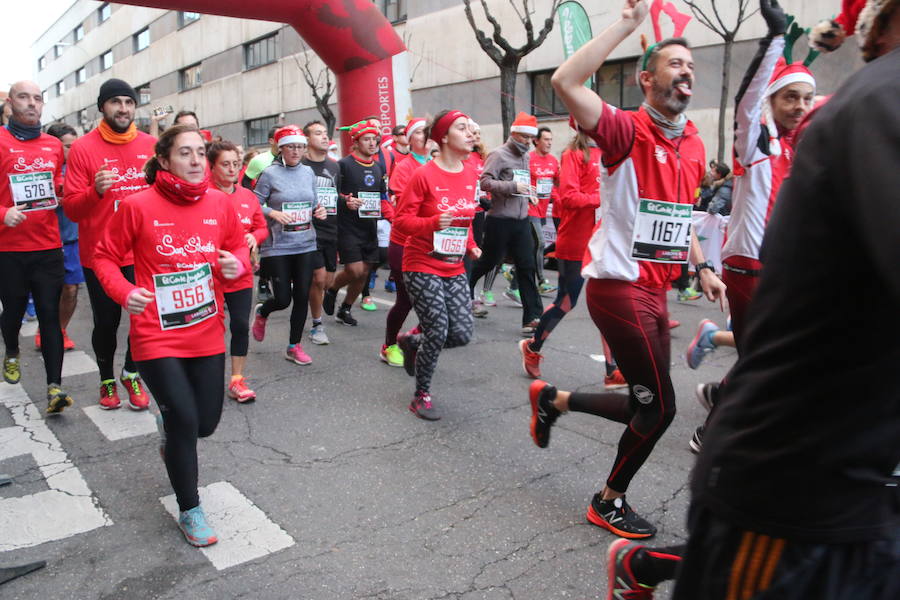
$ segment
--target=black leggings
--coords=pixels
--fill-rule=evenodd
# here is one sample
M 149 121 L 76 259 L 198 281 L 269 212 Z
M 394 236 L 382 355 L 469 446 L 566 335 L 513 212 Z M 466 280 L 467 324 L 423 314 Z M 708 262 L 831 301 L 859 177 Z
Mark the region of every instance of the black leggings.
M 249 344 L 249 319 L 251 308 L 253 291 L 251 287 L 241 290 L 224 293 L 224 299 L 228 309 L 231 338 L 230 351 L 231 356 L 242 357 L 247 356 Z
M 46 372 L 47 384 L 60 383 L 63 360 L 63 342 L 59 318 L 59 303 L 64 277 L 64 266 L 62 249 L 28 252 L 0 252 L 0 301 L 4 307 L 0 319 L 0 328 L 8 357 L 19 356 L 19 334 L 30 291 L 33 298 L 42 339 L 41 350 Z
M 567 313 L 571 311 L 576 305 L 585 281 L 581 275 L 582 261 L 557 259 L 559 276 L 557 297 L 542 315 L 530 346 L 533 351 L 538 352 L 546 339 Z
M 364 287 L 361 295 L 362 299 L 371 295 L 370 283 L 371 281 L 371 274 L 376 273 L 378 269 L 386 264 L 389 264 L 389 250 L 390 246 L 385 247 L 379 246 L 378 249 L 378 264 L 374 264 L 370 265 L 369 273 L 365 279 Z
M 309 294 L 313 276 L 316 251 L 305 253 L 261 258 L 272 287 L 273 296 L 262 305 L 259 312 L 263 318 L 267 318 L 273 311 L 286 309 L 293 302 L 290 319 L 289 344 L 296 344 L 301 341 L 308 310 Z
M 91 305 L 93 320 L 92 344 L 98 366 L 101 381 L 115 378 L 114 373 L 114 357 L 117 347 L 117 333 L 120 322 L 122 309 L 120 305 L 111 299 L 106 293 L 92 269 L 84 267 L 83 271 Z M 129 335 L 126 349 L 124 369 L 130 372 L 136 372 L 137 368 L 131 356 Z M 122 273 L 129 282 L 134 283 L 134 266 L 130 265 L 121 268 Z
M 185 358 L 161 358 L 137 362 L 140 372 L 157 403 L 161 412 L 166 433 L 165 456 L 166 468 L 181 511 L 186 511 L 199 505 L 197 439 L 210 436 L 215 430 L 220 420 L 223 403 L 225 366 L 224 353 L 212 356 Z

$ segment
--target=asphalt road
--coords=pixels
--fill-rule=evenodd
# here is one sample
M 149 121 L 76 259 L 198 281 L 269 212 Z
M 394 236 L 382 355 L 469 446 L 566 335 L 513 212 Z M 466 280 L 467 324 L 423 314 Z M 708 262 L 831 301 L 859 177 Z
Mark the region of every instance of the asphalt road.
M 264 343 L 251 342 L 247 375 L 260 400 L 243 406 L 227 399 L 219 430 L 200 444 L 201 487 L 242 499 L 259 519 L 252 521 L 224 508 L 216 517 L 238 532 L 211 557 L 185 543 L 161 500 L 172 493 L 151 431 L 109 440 L 109 432 L 149 421 L 123 407 L 106 435 L 84 409 L 95 405 L 98 379 L 95 370 L 69 377 L 63 382 L 77 403 L 60 417 L 43 421 L 58 442 L 56 459 L 13 454 L 14 436 L 23 436 L 22 418 L 42 430 L 36 413 L 0 401 L 0 472 L 12 475 L 13 485 L 0 488 L 0 517 L 18 498 L 20 541 L 11 545 L 0 530 L 0 567 L 40 559 L 48 560 L 48 567 L 0 586 L 0 598 L 118 598 L 501 599 L 600 598 L 605 592 L 607 547 L 613 536 L 585 522 L 585 509 L 609 470 L 622 426 L 590 415 L 568 414 L 557 422 L 549 449 L 535 448 L 528 433 L 530 410 L 518 350 L 520 312 L 502 299 L 486 320 L 476 320 L 476 337 L 468 347 L 444 351 L 434 380 L 433 395 L 445 418 L 435 424 L 415 419 L 407 410 L 414 383 L 401 368 L 390 368 L 378 360 L 387 305 L 370 314 L 355 307 L 356 329 L 325 320 L 331 346 L 304 345 L 315 362 L 299 367 L 282 359 L 287 333 L 287 313 L 274 314 Z M 719 379 L 735 360 L 734 351 L 721 349 L 696 372 L 686 368 L 682 354 L 702 317 L 724 324 L 724 316 L 706 300 L 679 304 L 670 293 L 670 310 L 683 325 L 673 331 L 672 375 L 678 397 L 678 416 L 628 490 L 629 503 L 661 528 L 653 543 L 666 545 L 684 540 L 688 476 L 694 460 L 686 442 L 705 414 L 693 396 L 696 383 Z M 544 377 L 563 389 L 602 390 L 603 365 L 590 355 L 603 355 L 598 335 L 582 303 L 562 322 L 545 346 Z M 56 487 L 44 462 L 62 461 L 70 473 L 79 473 L 90 492 L 86 511 L 52 510 L 55 532 L 83 523 L 86 531 L 35 545 L 28 541 L 49 515 L 36 499 Z M 23 341 L 23 389 L 42 411 L 45 405 L 42 363 L 29 337 Z M 69 334 L 90 357 L 90 306 L 84 289 Z M 257 539 L 257 557 L 247 560 L 239 539 Z M 0 383 L 0 399 L 22 393 Z M 382 291 L 383 272 L 375 295 L 389 302 L 393 295 Z

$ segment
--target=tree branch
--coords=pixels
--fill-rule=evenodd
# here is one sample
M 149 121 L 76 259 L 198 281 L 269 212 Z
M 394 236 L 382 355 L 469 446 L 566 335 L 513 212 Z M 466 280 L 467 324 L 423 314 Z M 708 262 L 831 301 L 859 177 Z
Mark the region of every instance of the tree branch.
M 483 9 L 486 18 L 493 28 L 493 34 L 492 38 L 494 42 L 508 54 L 514 52 L 514 50 L 506 39 L 502 35 L 502 27 L 496 19 L 490 12 L 487 5 L 486 0 L 479 0 Z
M 471 9 L 470 0 L 464 0 L 464 11 L 468 21 L 474 33 L 479 44 L 485 53 L 490 57 L 493 62 L 499 66 L 502 64 L 503 56 L 499 50 L 476 24 Z
M 712 21 L 702 9 L 696 5 L 695 1 L 689 0 L 684 0 L 685 4 L 689 7 L 696 18 L 706 27 L 722 37 L 725 38 L 726 34 L 714 25 Z

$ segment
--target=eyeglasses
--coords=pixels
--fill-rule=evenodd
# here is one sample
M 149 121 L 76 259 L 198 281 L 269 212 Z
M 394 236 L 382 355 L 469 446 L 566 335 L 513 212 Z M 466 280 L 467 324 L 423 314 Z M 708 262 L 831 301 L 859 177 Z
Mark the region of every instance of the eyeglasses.
M 283 151 L 284 150 L 297 151 L 297 152 L 305 150 L 308 147 L 305 145 L 292 144 L 288 144 L 281 147 Z

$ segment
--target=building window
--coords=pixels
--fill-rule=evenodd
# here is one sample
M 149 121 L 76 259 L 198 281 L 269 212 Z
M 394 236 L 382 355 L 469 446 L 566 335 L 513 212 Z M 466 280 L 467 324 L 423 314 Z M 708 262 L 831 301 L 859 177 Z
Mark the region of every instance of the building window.
M 42 90 L 42 101 L 46 104 L 49 100 L 49 92 L 48 90 L 44 90 L 43 92 Z
M 113 53 L 111 49 L 104 53 L 100 55 L 100 63 L 101 71 L 105 71 L 113 66 Z
M 180 91 L 184 91 L 201 86 L 201 64 L 196 64 L 182 69 L 179 73 L 179 81 Z
M 80 85 L 86 81 L 87 77 L 86 67 L 80 67 L 76 72 L 76 84 Z
M 133 40 L 134 52 L 136 53 L 146 48 L 150 45 L 150 34 L 149 27 L 147 27 L 133 35 Z
M 245 44 L 245 69 L 249 70 L 257 67 L 275 62 L 277 58 L 276 53 L 276 34 L 272 34 L 264 38 Z
M 77 42 L 84 38 L 84 28 L 83 24 L 78 24 L 73 31 L 73 37 L 75 42 Z
M 152 98 L 150 84 L 148 83 L 137 87 L 138 105 L 145 105 L 150 103 Z
M 45 56 L 41 56 L 38 60 L 38 71 L 43 71 L 46 67 L 47 61 Z
M 277 116 L 271 116 L 247 121 L 245 124 L 246 128 L 246 137 L 248 146 L 267 146 L 269 130 L 276 125 Z
M 595 90 L 605 102 L 623 109 L 629 110 L 638 108 L 643 101 L 643 94 L 636 80 L 635 75 L 637 64 L 637 59 L 630 59 L 624 61 L 603 65 L 597 72 L 595 76 Z
M 109 3 L 104 3 L 97 9 L 98 19 L 99 23 L 102 23 L 109 19 L 111 15 L 111 8 Z
M 83 109 L 78 111 L 77 116 L 78 123 L 86 132 L 88 123 L 88 113 L 87 109 Z
M 183 11 L 179 11 L 178 16 L 178 24 L 179 28 L 183 27 L 196 21 L 200 19 L 201 13 Z
M 532 104 L 534 108 L 534 114 L 539 117 L 568 115 L 568 110 L 557 96 L 551 85 L 550 81 L 553 71 L 537 73 L 532 75 Z
M 66 81 L 62 80 L 58 82 L 57 82 L 55 87 L 56 89 L 56 94 L 57 96 L 61 96 L 65 93 L 66 89 L 65 82 Z
M 374 0 L 378 8 L 390 22 L 395 23 L 405 21 L 407 17 L 407 0 Z

